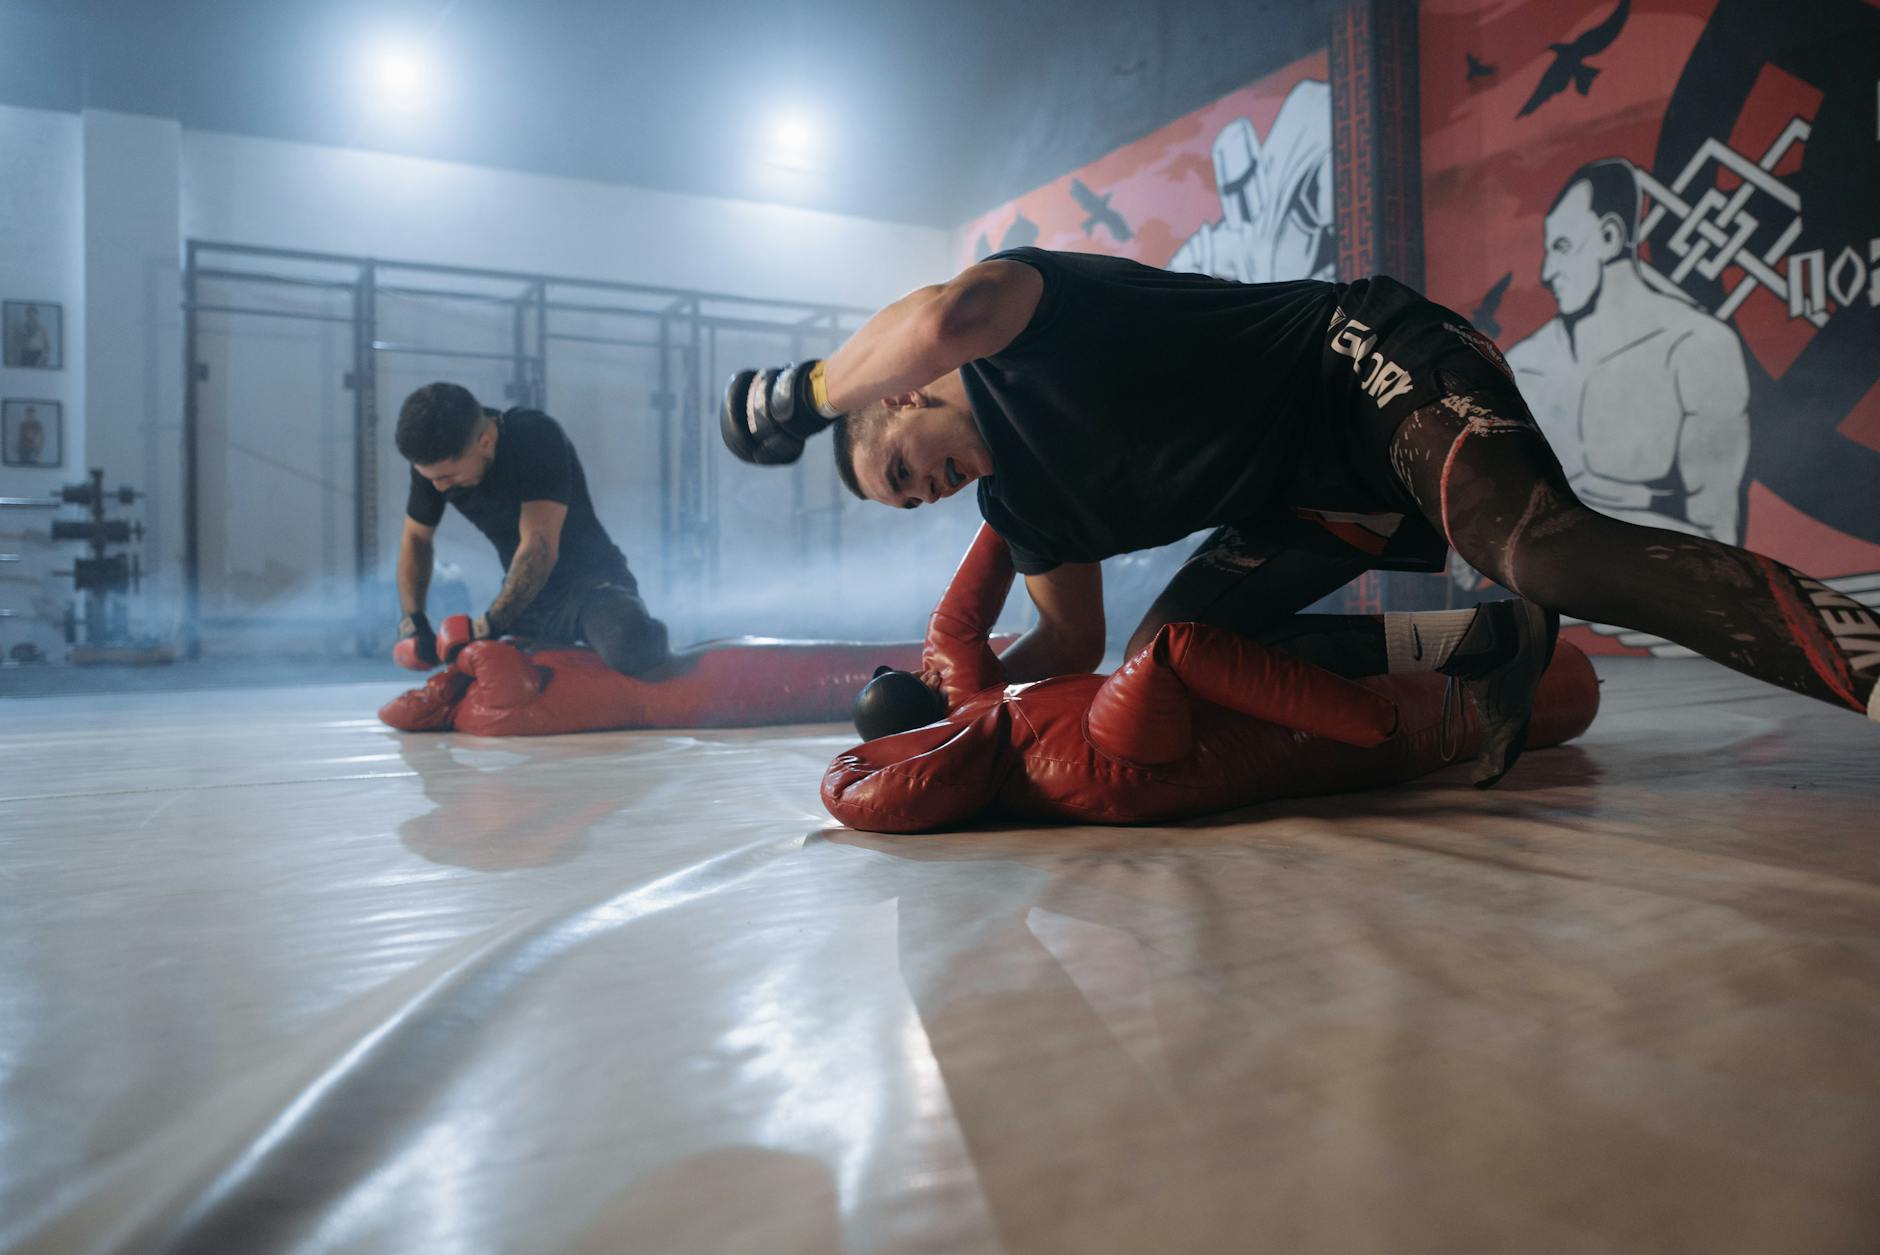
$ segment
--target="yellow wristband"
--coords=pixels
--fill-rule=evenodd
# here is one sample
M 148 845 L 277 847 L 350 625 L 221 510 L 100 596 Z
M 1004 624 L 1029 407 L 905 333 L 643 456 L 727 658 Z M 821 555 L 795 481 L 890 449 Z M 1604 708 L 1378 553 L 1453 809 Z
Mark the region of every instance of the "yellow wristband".
M 818 359 L 812 367 L 809 378 L 809 382 L 812 404 L 823 417 L 832 419 L 839 416 L 840 412 L 832 409 L 829 401 L 823 361 Z

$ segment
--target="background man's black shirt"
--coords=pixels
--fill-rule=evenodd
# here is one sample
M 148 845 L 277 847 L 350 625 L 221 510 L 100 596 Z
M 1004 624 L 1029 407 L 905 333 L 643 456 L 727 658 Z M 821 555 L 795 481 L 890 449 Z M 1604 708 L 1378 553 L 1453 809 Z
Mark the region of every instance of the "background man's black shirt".
M 519 520 L 523 502 L 545 500 L 568 506 L 560 537 L 556 564 L 534 604 L 547 603 L 571 593 L 580 593 L 603 581 L 622 579 L 629 575 L 626 559 L 606 534 L 595 513 L 579 457 L 557 421 L 538 410 L 512 409 L 497 417 L 500 427 L 493 463 L 478 485 L 440 492 L 413 467 L 406 513 L 415 521 L 434 528 L 442 518 L 446 503 L 454 506 L 494 544 L 506 572 L 520 543 Z
M 996 470 L 977 487 L 981 513 L 1009 542 L 1019 571 L 1029 573 L 1172 542 L 1205 526 L 1241 522 L 1267 506 L 1299 457 L 1318 396 L 1323 343 L 1341 288 L 1318 281 L 1237 284 L 1202 275 L 1170 273 L 1121 258 L 1023 248 L 994 255 L 1035 267 L 1045 280 L 1041 300 L 1027 328 L 1005 350 L 961 368 L 966 392 Z

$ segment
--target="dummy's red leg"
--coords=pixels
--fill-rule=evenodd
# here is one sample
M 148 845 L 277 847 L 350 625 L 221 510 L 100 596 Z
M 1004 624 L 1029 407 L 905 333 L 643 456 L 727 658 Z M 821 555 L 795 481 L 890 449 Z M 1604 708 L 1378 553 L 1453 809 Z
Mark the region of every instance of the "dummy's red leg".
M 1191 623 L 1163 625 L 1152 642 L 1105 681 L 1086 716 L 1085 732 L 1095 746 L 1114 757 L 1146 765 L 1176 761 L 1192 748 L 1191 703 L 1197 699 L 1297 730 L 1356 745 L 1377 745 L 1389 737 L 1398 722 L 1394 704 L 1378 693 L 1233 632 Z

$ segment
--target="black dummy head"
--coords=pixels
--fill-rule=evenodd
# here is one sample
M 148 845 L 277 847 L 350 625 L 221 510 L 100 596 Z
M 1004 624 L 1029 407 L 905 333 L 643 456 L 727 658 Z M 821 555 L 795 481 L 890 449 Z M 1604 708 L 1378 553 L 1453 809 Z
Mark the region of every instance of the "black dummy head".
M 858 693 L 853 710 L 854 725 L 866 742 L 923 726 L 944 718 L 947 712 L 944 699 L 913 673 L 894 669 L 885 665 L 877 668 L 870 682 Z

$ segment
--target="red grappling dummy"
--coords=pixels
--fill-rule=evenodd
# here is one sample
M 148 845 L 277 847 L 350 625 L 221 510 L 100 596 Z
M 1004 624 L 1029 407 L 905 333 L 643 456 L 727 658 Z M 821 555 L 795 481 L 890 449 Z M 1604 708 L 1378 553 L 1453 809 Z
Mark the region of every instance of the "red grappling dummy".
M 1346 791 L 1408 780 L 1473 754 L 1479 730 L 1469 703 L 1438 674 L 1404 674 L 1348 680 L 1231 632 L 1190 623 L 1172 623 L 1112 675 L 1070 675 L 1008 688 L 988 636 L 1014 579 L 1005 541 L 983 526 L 930 622 L 920 677 L 944 698 L 946 716 L 936 723 L 869 741 L 839 756 L 826 771 L 821 792 L 830 814 L 853 829 L 904 833 L 960 826 L 986 815 L 1092 823 L 1136 823 L 1179 819 L 1282 797 Z M 1585 731 L 1598 709 L 1597 680 L 1584 654 L 1563 641 L 1536 692 L 1529 747 L 1556 745 Z
M 638 728 L 725 727 L 828 721 L 847 716 L 855 690 L 868 678 L 870 667 L 886 659 L 910 666 L 917 656 L 917 646 L 743 638 L 702 644 L 678 653 L 646 676 L 630 677 L 611 669 L 594 650 L 573 648 L 527 652 L 505 639 L 468 643 L 468 625 L 448 621 L 438 638 L 439 655 L 451 661 L 424 684 L 387 703 L 379 712 L 382 722 L 404 731 L 456 731 L 485 736 L 539 735 Z

